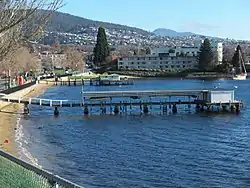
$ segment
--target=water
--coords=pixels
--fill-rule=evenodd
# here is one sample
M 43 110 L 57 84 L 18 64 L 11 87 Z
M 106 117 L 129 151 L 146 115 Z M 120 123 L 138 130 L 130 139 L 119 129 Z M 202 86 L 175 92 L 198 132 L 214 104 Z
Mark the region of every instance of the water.
M 116 187 L 148 187 L 152 188 L 181 187 L 250 187 L 250 146 L 250 124 L 248 120 L 250 116 L 249 102 L 250 80 L 242 81 L 224 80 L 210 81 L 188 80 L 139 80 L 132 86 L 91 87 L 86 85 L 84 90 L 112 90 L 143 89 L 190 89 L 219 87 L 233 90 L 237 85 L 236 97 L 244 100 L 245 105 L 240 115 L 211 115 L 207 116 L 190 113 L 181 110 L 177 115 L 161 115 L 154 113 L 147 116 L 136 115 L 118 116 L 109 115 L 101 116 L 94 115 L 87 118 L 83 116 L 83 109 L 77 108 L 71 108 L 60 109 L 61 116 L 57 118 L 53 117 L 53 109 L 46 107 L 32 106 L 30 117 L 22 119 L 20 123 L 23 128 L 23 140 L 22 147 L 26 148 L 38 162 L 44 168 L 70 180 L 90 188 L 101 187 L 111 188 Z M 74 87 L 60 86 L 50 88 L 40 97 L 47 98 L 80 100 L 81 87 Z

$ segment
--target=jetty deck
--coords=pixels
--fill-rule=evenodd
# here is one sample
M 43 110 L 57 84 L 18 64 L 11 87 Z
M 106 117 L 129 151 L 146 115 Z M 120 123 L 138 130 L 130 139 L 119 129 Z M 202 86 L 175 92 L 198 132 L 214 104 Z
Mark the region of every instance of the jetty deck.
M 166 110 L 168 107 L 170 110 L 172 105 L 176 110 L 178 105 L 188 105 L 191 109 L 191 105 L 195 105 L 197 109 L 204 109 L 206 106 L 206 109 L 210 110 L 210 107 L 217 106 L 221 107 L 224 109 L 231 109 L 231 111 L 240 111 L 240 109 L 243 105 L 242 101 L 234 99 L 234 90 L 196 89 L 198 90 L 146 90 L 124 91 L 82 91 L 82 99 L 78 101 L 66 100 L 43 99 L 39 98 L 31 98 L 27 100 L 12 98 L 8 98 L 8 96 L 3 96 L 0 100 L 15 103 L 20 103 L 24 104 L 26 109 L 28 109 L 28 105 L 34 105 L 55 107 L 58 112 L 58 107 L 84 107 L 85 114 L 88 114 L 90 108 L 95 106 L 98 107 L 102 110 L 107 107 L 116 109 L 116 113 L 120 109 L 125 109 L 132 106 L 138 106 L 141 108 L 148 109 L 148 106 L 160 106 L 161 108 Z
M 101 98 L 120 97 L 150 97 L 165 96 L 169 97 L 170 96 L 189 96 L 196 97 L 200 95 L 205 92 L 207 92 L 210 90 L 136 90 L 134 91 L 99 91 L 87 92 L 83 92 L 83 96 L 90 99 L 93 98 Z

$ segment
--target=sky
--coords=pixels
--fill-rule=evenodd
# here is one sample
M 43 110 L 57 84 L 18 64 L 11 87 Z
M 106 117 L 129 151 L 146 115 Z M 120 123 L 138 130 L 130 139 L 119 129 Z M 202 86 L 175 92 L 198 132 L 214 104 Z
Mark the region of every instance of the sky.
M 244 40 L 250 40 L 250 0 L 169 0 L 65 0 L 65 4 L 59 11 L 68 13 L 90 19 L 95 20 L 108 22 L 137 27 L 148 31 L 152 31 L 158 28 L 163 28 L 172 29 L 178 31 L 192 32 L 203 35 Z

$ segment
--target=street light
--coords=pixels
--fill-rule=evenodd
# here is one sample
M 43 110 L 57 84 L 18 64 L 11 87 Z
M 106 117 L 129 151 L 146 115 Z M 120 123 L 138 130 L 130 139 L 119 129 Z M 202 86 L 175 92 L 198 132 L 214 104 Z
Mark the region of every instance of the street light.
M 55 73 L 54 62 L 54 58 L 53 53 L 51 57 L 52 63 L 52 68 L 54 79 L 55 81 L 56 77 L 55 79 Z

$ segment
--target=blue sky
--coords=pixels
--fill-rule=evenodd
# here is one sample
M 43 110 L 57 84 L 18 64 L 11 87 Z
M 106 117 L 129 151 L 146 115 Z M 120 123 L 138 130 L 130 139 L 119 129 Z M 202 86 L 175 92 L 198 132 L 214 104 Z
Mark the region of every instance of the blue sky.
M 202 0 L 128 0 L 65 0 L 66 5 L 59 10 L 68 13 L 86 18 L 132 26 L 144 29 L 150 31 L 152 31 L 157 28 L 166 28 L 178 31 L 188 31 L 211 36 L 216 36 L 226 38 L 243 39 L 250 40 L 250 0 L 210 0 L 208 1 Z

